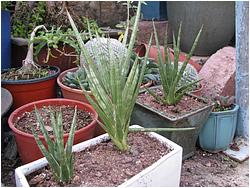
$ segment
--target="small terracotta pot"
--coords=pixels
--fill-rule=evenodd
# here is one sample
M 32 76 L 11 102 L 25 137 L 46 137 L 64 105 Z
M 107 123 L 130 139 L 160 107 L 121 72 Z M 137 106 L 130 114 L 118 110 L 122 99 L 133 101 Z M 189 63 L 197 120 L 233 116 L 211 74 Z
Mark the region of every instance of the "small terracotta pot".
M 89 102 L 85 96 L 82 90 L 80 89 L 75 89 L 70 87 L 63 84 L 62 81 L 63 77 L 69 72 L 74 72 L 78 70 L 78 67 L 74 68 L 73 68 L 65 71 L 60 74 L 57 79 L 57 82 L 60 87 L 64 98 L 80 101 L 85 102 L 89 104 Z M 94 97 L 91 92 L 92 91 L 88 91 L 88 92 L 93 99 L 94 99 Z
M 76 131 L 75 132 L 74 140 L 74 144 L 76 144 L 89 139 L 93 137 L 97 121 L 98 116 L 96 112 L 93 107 L 88 104 L 82 102 L 71 100 L 65 99 L 61 99 L 50 99 L 42 100 L 30 103 L 23 106 L 19 108 L 12 112 L 8 120 L 9 125 L 13 132 L 17 143 L 17 148 L 21 159 L 23 163 L 28 163 L 43 157 L 43 156 L 35 141 L 34 136 L 31 134 L 26 133 L 17 129 L 14 125 L 18 118 L 22 116 L 25 112 L 29 112 L 34 110 L 35 105 L 37 108 L 41 108 L 44 106 L 60 106 L 62 105 L 77 106 L 77 108 L 92 114 L 93 120 L 90 124 L 83 128 Z M 66 143 L 68 138 L 69 134 L 64 134 L 64 144 Z M 41 135 L 39 135 L 40 140 L 46 145 L 44 137 Z M 73 120 L 68 120 L 71 121 Z
M 156 62 L 158 62 L 158 49 L 156 45 L 152 45 L 149 51 L 149 55 L 148 57 Z M 141 57 L 145 56 L 146 52 L 146 50 L 148 47 L 148 45 L 143 43 L 144 44 L 139 45 L 135 50 L 136 53 Z M 190 59 L 188 63 L 192 65 L 197 71 L 198 73 L 202 67 L 201 65 Z M 186 58 L 186 57 L 185 53 L 181 52 L 180 51 L 179 60 L 180 62 L 184 62 Z M 170 48 L 169 47 L 170 53 L 170 57 L 173 62 L 174 59 L 174 50 Z M 161 54 L 162 54 L 162 58 L 165 59 L 164 51 L 164 47 L 162 46 L 160 46 Z
M 9 90 L 12 95 L 13 99 L 13 107 L 12 105 L 13 110 L 25 104 L 39 100 L 51 98 L 55 98 L 56 96 L 56 79 L 60 72 L 60 69 L 57 67 L 51 67 L 52 70 L 55 70 L 55 73 L 46 77 L 42 78 L 35 79 L 29 80 L 21 80 L 7 81 L 3 80 L 1 81 L 2 87 L 8 90 Z
M 203 89 L 203 84 L 200 83 L 199 86 L 199 88 L 195 90 L 190 92 L 192 94 L 197 96 L 201 96 L 201 93 Z

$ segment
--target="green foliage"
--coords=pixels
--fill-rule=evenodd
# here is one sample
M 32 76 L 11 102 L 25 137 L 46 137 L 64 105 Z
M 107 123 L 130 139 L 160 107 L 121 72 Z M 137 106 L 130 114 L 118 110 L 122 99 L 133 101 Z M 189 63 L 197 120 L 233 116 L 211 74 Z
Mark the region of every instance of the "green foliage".
M 103 36 L 103 32 L 99 26 L 98 25 L 96 21 L 96 20 L 89 19 L 86 17 L 82 17 L 82 23 L 85 31 L 86 29 L 86 31 L 91 30 L 88 32 L 94 33 L 94 35 L 96 35 Z M 88 39 L 90 38 L 86 38 L 86 40 Z
M 23 8 L 19 10 L 17 10 L 16 17 L 13 19 L 12 24 L 12 35 L 15 37 L 29 38 L 29 36 L 33 30 L 37 25 L 41 25 L 44 23 L 46 8 L 45 4 L 47 3 L 44 1 L 40 1 L 38 2 L 37 2 L 35 7 L 31 9 L 29 8 L 28 3 L 29 2 L 20 2 L 20 6 L 24 7 Z
M 1 10 L 9 10 L 9 8 L 10 8 L 12 4 L 11 1 L 1 1 Z
M 154 92 L 147 89 L 148 92 L 160 103 L 166 104 L 169 105 L 174 105 L 179 102 L 186 92 L 189 91 L 192 86 L 200 81 L 200 80 L 193 81 L 190 83 L 185 84 L 178 87 L 179 82 L 180 82 L 186 68 L 187 64 L 190 59 L 197 44 L 201 33 L 202 31 L 202 27 L 197 35 L 191 49 L 180 69 L 178 69 L 179 65 L 180 44 L 181 24 L 179 29 L 177 41 L 176 40 L 174 34 L 173 37 L 174 59 L 174 62 L 172 63 L 170 58 L 170 54 L 169 50 L 167 46 L 167 32 L 166 34 L 164 42 L 164 47 L 165 59 L 162 58 L 157 34 L 154 23 L 153 22 L 156 44 L 158 49 L 158 53 L 159 71 L 162 85 L 163 89 L 163 97 L 161 97 L 157 96 Z
M 148 49 L 141 69 L 137 57 L 132 67 L 129 72 L 130 62 L 138 25 L 141 4 L 139 1 L 136 17 L 136 19 L 131 36 L 127 53 L 122 57 L 120 61 L 114 61 L 114 57 L 112 48 L 109 48 L 109 62 L 103 61 L 101 57 L 94 57 L 100 62 L 97 67 L 87 50 L 73 21 L 69 13 L 68 14 L 72 27 L 75 32 L 83 54 L 85 64 L 84 64 L 86 72 L 88 76 L 90 88 L 97 102 L 94 101 L 82 87 L 83 92 L 104 123 L 99 122 L 104 130 L 108 133 L 113 143 L 117 146 L 119 150 L 124 151 L 128 149 L 127 137 L 129 131 L 130 119 L 136 100 L 142 80 L 148 54 Z M 124 44 L 127 39 L 125 37 Z M 99 49 L 93 49 L 96 51 Z
M 215 104 L 213 111 L 215 112 L 224 111 L 231 110 L 233 107 L 234 102 L 235 98 L 234 96 L 216 96 L 214 100 Z
M 64 147 L 63 131 L 62 118 L 62 113 L 60 109 L 59 113 L 55 115 L 53 114 L 55 113 L 50 110 L 50 116 L 51 124 L 53 129 L 54 139 L 52 140 L 49 136 L 47 131 L 45 128 L 44 122 L 41 115 L 39 113 L 36 107 L 35 109 L 36 117 L 39 124 L 44 137 L 48 147 L 48 149 L 43 145 L 37 134 L 32 127 L 32 131 L 35 138 L 37 144 L 43 154 L 46 158 L 52 170 L 54 176 L 57 181 L 62 182 L 67 182 L 72 178 L 73 174 L 73 158 L 72 147 L 74 138 L 74 134 L 76 125 L 76 118 L 77 107 L 75 107 L 75 110 L 73 119 L 68 139 L 65 148 Z
M 83 86 L 85 90 L 89 91 L 90 90 L 89 85 L 87 78 L 87 75 L 84 69 L 80 67 L 80 68 L 76 70 L 78 71 L 72 72 L 67 72 L 63 78 L 62 81 L 63 84 L 68 86 L 72 88 L 78 89 L 82 89 L 81 88 L 80 84 L 81 85 Z

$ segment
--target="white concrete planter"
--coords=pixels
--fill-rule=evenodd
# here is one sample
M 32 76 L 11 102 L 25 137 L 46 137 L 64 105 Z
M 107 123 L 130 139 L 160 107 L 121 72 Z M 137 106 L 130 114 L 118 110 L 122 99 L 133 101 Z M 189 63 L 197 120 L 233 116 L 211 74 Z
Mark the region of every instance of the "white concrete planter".
M 166 187 L 177 187 L 179 186 L 181 170 L 182 158 L 182 147 L 176 144 L 164 137 L 158 134 L 154 133 L 149 133 L 149 135 L 157 139 L 168 146 L 174 149 L 166 155 L 161 158 L 150 166 L 128 180 L 118 187 L 161 187 L 159 186 Z M 29 187 L 28 183 L 25 176 L 26 176 L 48 165 L 46 158 L 45 157 L 30 163 L 17 168 L 15 171 L 16 186 Z M 94 145 L 106 140 L 109 140 L 108 133 L 81 143 L 73 146 L 73 152 L 79 152 L 92 145 Z M 141 126 L 135 125 L 133 126 L 138 128 Z

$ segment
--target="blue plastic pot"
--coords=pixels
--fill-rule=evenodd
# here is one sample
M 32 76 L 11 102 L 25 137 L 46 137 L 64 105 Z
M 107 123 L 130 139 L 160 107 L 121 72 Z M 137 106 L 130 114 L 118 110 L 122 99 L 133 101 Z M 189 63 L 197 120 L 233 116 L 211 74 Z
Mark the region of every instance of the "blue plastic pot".
M 167 20 L 167 8 L 166 1 L 146 1 L 147 5 L 142 5 L 141 11 L 143 15 L 143 20 L 147 20 L 152 21 L 152 19 L 159 20 Z
M 9 11 L 1 10 L 1 69 L 6 69 L 10 68 L 11 64 L 11 38 L 10 21 L 10 13 Z
M 225 150 L 228 148 L 234 137 L 237 121 L 237 117 L 239 106 L 235 105 L 233 109 L 228 111 L 218 112 L 212 112 L 209 117 L 208 120 L 204 126 L 203 126 L 199 135 L 199 141 L 200 147 L 204 150 L 212 152 L 217 152 Z

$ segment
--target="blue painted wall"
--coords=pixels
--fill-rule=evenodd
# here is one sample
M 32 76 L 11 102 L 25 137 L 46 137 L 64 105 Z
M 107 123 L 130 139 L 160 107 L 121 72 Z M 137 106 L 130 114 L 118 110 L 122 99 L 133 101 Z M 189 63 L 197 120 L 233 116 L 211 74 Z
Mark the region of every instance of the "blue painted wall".
M 147 5 L 143 4 L 142 3 L 141 12 L 143 15 L 143 20 L 149 20 L 151 21 L 152 19 L 157 20 L 167 20 L 167 2 L 165 1 L 144 1 L 148 4 Z
M 249 1 L 236 1 L 236 62 L 237 60 L 236 67 L 236 101 L 240 107 L 238 117 L 237 127 L 236 131 L 236 135 L 246 137 L 244 138 L 249 138 L 249 33 L 248 35 L 249 27 Z

